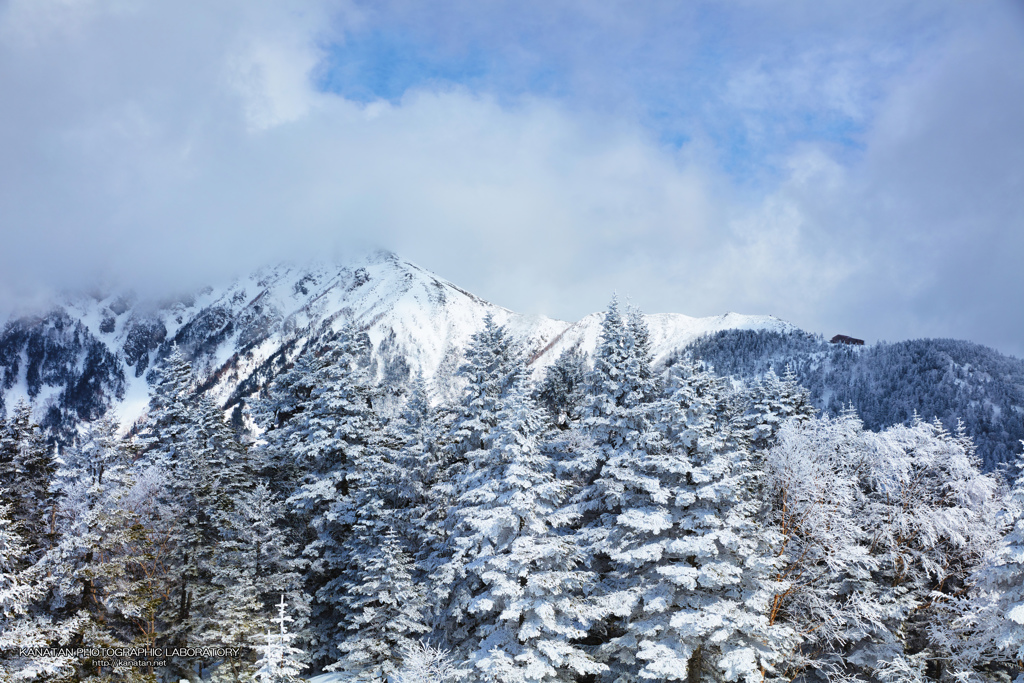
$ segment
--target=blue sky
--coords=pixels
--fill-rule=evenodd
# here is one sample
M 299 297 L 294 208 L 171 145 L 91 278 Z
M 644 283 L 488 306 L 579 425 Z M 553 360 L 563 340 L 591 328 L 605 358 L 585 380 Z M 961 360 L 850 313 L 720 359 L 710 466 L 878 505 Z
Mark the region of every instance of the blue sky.
M 530 11 L 546 5 L 487 6 L 441 6 L 438 12 L 383 13 L 326 45 L 324 58 L 316 73 L 316 87 L 364 104 L 381 99 L 397 104 L 410 91 L 461 87 L 511 102 L 523 97 L 541 97 L 632 121 L 668 148 L 683 148 L 697 136 L 707 136 L 725 170 L 735 178 L 771 180 L 785 154 L 800 142 L 826 142 L 848 158 L 864 148 L 861 139 L 887 79 L 899 72 L 928 42 L 928 28 L 937 29 L 944 16 L 893 5 L 885 26 L 837 27 L 834 14 L 777 17 L 754 5 L 715 3 L 660 3 L 648 17 L 634 17 L 635 5 L 610 5 L 596 16 L 568 5 L 563 12 Z M 771 87 L 772 82 L 780 89 L 745 98 L 742 87 Z M 857 78 L 829 91 L 830 82 L 845 76 Z M 819 14 L 821 9 L 809 3 L 801 10 L 789 10 Z M 766 31 L 753 30 L 761 22 L 774 26 Z M 623 31 L 622 22 L 635 24 Z
M 1024 244 L 1024 8 L 1017 2 L 759 2 L 555 2 L 266 1 L 10 0 L 0 6 L 0 196 L 0 294 L 10 307 L 56 289 L 89 287 L 98 278 L 157 293 L 217 280 L 282 257 L 299 261 L 378 247 L 389 248 L 497 303 L 517 310 L 573 319 L 603 307 L 614 289 L 648 311 L 773 313 L 811 331 L 892 340 L 924 336 L 967 338 L 1024 357 L 1023 270 Z

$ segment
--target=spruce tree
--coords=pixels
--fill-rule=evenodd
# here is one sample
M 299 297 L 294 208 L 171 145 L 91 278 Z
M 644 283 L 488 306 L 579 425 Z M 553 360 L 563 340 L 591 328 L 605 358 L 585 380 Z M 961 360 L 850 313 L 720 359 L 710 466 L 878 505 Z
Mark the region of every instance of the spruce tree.
M 177 450 L 186 447 L 196 419 L 192 398 L 195 381 L 191 364 L 176 345 L 170 354 L 154 371 L 155 378 L 151 386 L 148 413 L 138 441 L 140 447 L 146 450 L 146 461 L 169 469 L 175 463 Z
M 652 411 L 658 390 L 650 365 L 651 361 L 648 334 L 642 316 L 636 311 L 630 312 L 625 319 L 620 313 L 617 299 L 613 298 L 605 315 L 588 385 L 588 394 L 584 402 L 580 427 L 594 446 L 591 450 L 577 451 L 573 459 L 565 462 L 564 466 L 584 489 L 578 499 L 578 512 L 585 513 L 602 509 L 601 492 L 593 487 L 608 460 L 617 454 L 631 450 L 652 433 Z
M 615 635 L 602 647 L 621 673 L 651 679 L 673 680 L 694 679 L 710 675 L 728 680 L 757 678 L 780 657 L 792 640 L 786 627 L 771 628 L 762 612 L 770 596 L 769 571 L 775 562 L 768 555 L 758 523 L 757 473 L 749 455 L 731 429 L 728 413 L 720 412 L 725 393 L 718 382 L 700 368 L 680 364 L 675 369 L 671 396 L 653 407 L 654 424 L 609 458 L 595 484 L 602 493 L 606 511 L 598 517 L 588 535 L 596 554 L 607 557 L 611 567 L 604 580 L 603 608 L 620 618 Z
M 81 619 L 56 622 L 48 615 L 44 600 L 51 584 L 42 563 L 31 563 L 30 545 L 21 530 L 21 523 L 15 519 L 13 506 L 8 502 L 10 494 L 4 489 L 0 489 L 0 675 L 6 680 L 65 677 L 74 674 L 75 659 L 70 656 L 35 656 L 22 654 L 22 648 L 43 648 L 67 645 L 81 625 Z
M 256 663 L 256 671 L 254 678 L 261 683 L 301 683 L 300 673 L 306 668 L 303 651 L 291 644 L 296 636 L 287 630 L 287 623 L 294 620 L 287 613 L 287 605 L 283 595 L 278 606 L 278 615 L 273 620 L 276 627 L 266 633 L 266 644 L 258 648 L 261 656 Z
M 346 624 L 347 636 L 340 646 L 343 657 L 332 669 L 344 670 L 360 680 L 376 680 L 393 676 L 399 669 L 402 653 L 414 645 L 417 639 L 430 630 L 425 623 L 426 599 L 422 588 L 413 582 L 415 566 L 407 552 L 403 549 L 397 534 L 391 528 L 383 531 L 364 525 L 356 525 L 352 535 L 362 547 L 362 553 L 353 557 L 354 568 L 348 572 L 352 579 L 345 587 L 345 595 L 342 601 L 347 611 Z
M 800 386 L 791 368 L 788 365 L 781 380 L 773 370 L 769 370 L 761 382 L 751 391 L 750 402 L 745 417 L 748 438 L 753 448 L 763 450 L 774 444 L 776 435 L 784 423 L 789 419 L 806 420 L 816 413 L 810 401 L 810 394 L 808 390 Z
M 57 541 L 56 518 L 58 502 L 56 492 L 50 490 L 55 468 L 51 447 L 33 418 L 31 408 L 26 401 L 18 401 L 10 418 L 0 426 L 0 486 L 6 489 L 13 504 L 12 519 L 18 523 L 27 546 L 27 556 L 37 561 Z
M 313 388 L 303 410 L 290 420 L 284 429 L 295 436 L 289 438 L 295 445 L 293 453 L 300 466 L 306 470 L 301 486 L 289 499 L 294 511 L 307 522 L 313 535 L 302 553 L 311 560 L 307 578 L 307 589 L 313 597 L 311 623 L 315 637 L 311 654 L 320 663 L 336 662 L 342 654 L 338 647 L 345 638 L 343 597 L 350 560 L 346 545 L 357 519 L 357 467 L 375 447 L 380 425 L 374 409 L 375 389 L 368 376 L 366 359 L 370 350 L 368 337 L 347 325 L 335 338 L 327 342 L 307 383 Z
M 351 530 L 338 549 L 344 568 L 328 585 L 337 588 L 346 618 L 346 633 L 339 649 L 345 656 L 336 666 L 366 678 L 393 674 L 400 651 L 429 629 L 425 624 L 426 602 L 422 590 L 414 582 L 422 573 L 404 548 L 417 541 L 418 534 L 410 524 L 409 507 L 414 490 L 408 488 L 410 474 L 403 470 L 401 459 L 402 429 L 389 425 L 381 429 L 354 465 L 350 478 L 352 483 Z M 420 420 L 424 415 L 407 415 L 405 419 Z
M 494 321 L 493 315 L 489 313 L 484 320 L 484 327 L 472 336 L 465 353 L 465 362 L 459 367 L 457 376 L 464 386 L 459 406 L 459 414 L 452 429 L 455 440 L 454 452 L 460 456 L 482 448 L 486 437 L 497 423 L 500 402 L 520 380 L 523 372 L 523 362 L 514 347 L 513 341 L 505 329 Z
M 605 645 L 621 633 L 621 627 L 637 603 L 636 587 L 622 583 L 609 556 L 615 549 L 609 540 L 616 532 L 620 515 L 631 506 L 632 492 L 642 490 L 652 482 L 641 470 L 640 462 L 663 449 L 663 441 L 655 423 L 656 382 L 650 367 L 650 355 L 646 329 L 640 312 L 632 311 L 624 319 L 619 310 L 617 299 L 613 298 L 605 314 L 579 426 L 579 436 L 557 464 L 575 486 L 570 502 L 559 513 L 559 520 L 572 525 L 576 544 L 585 550 L 589 567 L 597 573 L 598 582 L 594 597 L 605 618 L 590 627 L 590 638 Z
M 399 417 L 392 421 L 400 449 L 396 460 L 397 484 L 395 495 L 400 514 L 395 517 L 399 535 L 411 550 L 418 566 L 422 569 L 432 549 L 442 537 L 441 525 L 445 512 L 431 496 L 441 482 L 443 457 L 437 411 L 431 407 L 427 388 L 421 374 L 417 373 L 411 380 L 409 396 Z
M 437 595 L 434 617 L 436 630 L 446 633 L 459 628 L 465 616 L 464 600 L 457 592 L 464 577 L 462 564 L 464 559 L 451 540 L 458 519 L 447 512 L 457 505 L 474 480 L 476 466 L 487 453 L 486 441 L 498 424 L 502 400 L 513 390 L 523 375 L 522 362 L 506 330 L 495 323 L 489 313 L 484 319 L 484 327 L 473 335 L 465 354 L 465 362 L 459 367 L 458 376 L 463 385 L 461 400 L 453 410 L 454 416 L 438 462 L 438 474 L 430 493 L 430 503 L 435 509 L 423 518 L 428 533 L 436 538 L 436 544 L 425 563 Z
M 263 635 L 272 625 L 275 598 L 285 598 L 297 614 L 298 637 L 308 617 L 310 600 L 303 591 L 300 570 L 303 563 L 296 555 L 294 544 L 289 541 L 283 521 L 284 505 L 278 501 L 266 482 L 260 482 L 238 495 L 231 511 L 225 516 L 221 539 L 215 550 L 216 561 L 212 581 L 215 591 L 210 594 L 208 608 L 211 614 L 202 638 L 209 644 L 241 647 L 244 653 L 240 658 L 222 663 L 220 669 L 234 681 L 252 673 L 256 668 L 244 655 L 262 641 Z
M 263 431 L 264 444 L 259 454 L 258 463 L 259 472 L 270 484 L 275 493 L 286 498 L 292 495 L 301 483 L 301 479 L 304 468 L 294 455 L 310 435 L 302 426 L 304 422 L 299 416 L 307 410 L 314 390 L 315 373 L 318 368 L 329 360 L 316 353 L 316 345 L 312 342 L 298 352 L 290 366 L 275 378 L 252 405 L 252 417 Z
M 51 579 L 51 590 L 48 597 L 50 613 L 56 619 L 79 622 L 80 644 L 87 647 L 108 647 L 131 643 L 133 629 L 126 614 L 120 610 L 112 599 L 124 577 L 128 560 L 121 551 L 122 539 L 137 519 L 130 511 L 123 509 L 122 500 L 133 482 L 130 472 L 131 455 L 125 443 L 118 437 L 119 423 L 114 417 L 104 417 L 85 426 L 77 445 L 66 448 L 58 458 L 53 487 L 60 500 L 57 518 L 58 544 L 47 553 L 42 563 Z M 78 663 L 80 677 L 96 674 L 89 659 Z
M 546 410 L 550 423 L 561 429 L 568 429 L 580 420 L 580 413 L 586 393 L 585 388 L 587 370 L 585 356 L 575 348 L 564 350 L 552 365 L 547 369 L 537 391 L 538 404 Z
M 951 641 L 956 649 L 956 663 L 962 675 L 993 662 L 1003 662 L 1024 670 L 1024 457 L 1017 462 L 1017 474 L 1003 501 L 1002 524 L 1004 532 L 1000 540 L 971 576 L 969 597 L 959 601 L 953 614 L 957 620 L 954 637 Z
M 211 596 L 215 591 L 212 581 L 216 559 L 214 550 L 219 540 L 222 503 L 215 478 L 217 462 L 216 441 L 208 431 L 213 425 L 211 405 L 194 397 L 194 377 L 191 365 L 176 346 L 157 370 L 151 391 L 149 412 L 137 443 L 145 454 L 136 464 L 136 477 L 143 481 L 157 477 L 163 479 L 163 485 L 148 511 L 147 530 L 137 541 L 147 544 L 157 541 L 166 555 L 162 579 L 170 581 L 173 588 L 165 591 L 154 582 L 158 577 L 150 576 L 146 589 L 165 593 L 169 599 L 160 600 L 155 622 L 146 628 L 156 630 L 161 643 L 182 646 L 198 643 L 209 624 Z
M 540 444 L 540 415 L 524 389 L 506 398 L 498 425 L 489 442 L 489 456 L 478 468 L 480 483 L 464 496 L 470 505 L 460 512 L 482 540 L 474 541 L 479 548 L 466 570 L 477 575 L 484 588 L 469 605 L 469 611 L 483 618 L 477 632 L 477 646 L 470 659 L 482 673 L 500 681 L 572 680 L 580 676 L 597 674 L 608 669 L 575 643 L 586 635 L 599 613 L 584 597 L 593 589 L 594 575 L 584 569 L 584 557 L 570 535 L 556 527 L 557 513 L 568 492 L 568 483 L 556 479 Z
M 552 518 L 566 495 L 566 483 L 556 479 L 539 443 L 541 416 L 525 389 L 519 389 L 501 401 L 497 424 L 485 441 L 486 448 L 473 452 L 463 493 L 452 513 L 454 528 L 450 542 L 454 551 L 445 572 L 452 579 L 446 620 L 448 641 L 459 644 L 482 680 L 515 681 L 569 680 L 574 676 L 598 673 L 606 668 L 571 641 L 585 637 L 595 612 L 583 599 L 583 593 L 592 584 L 593 576 L 582 568 L 583 556 L 571 537 L 552 527 Z

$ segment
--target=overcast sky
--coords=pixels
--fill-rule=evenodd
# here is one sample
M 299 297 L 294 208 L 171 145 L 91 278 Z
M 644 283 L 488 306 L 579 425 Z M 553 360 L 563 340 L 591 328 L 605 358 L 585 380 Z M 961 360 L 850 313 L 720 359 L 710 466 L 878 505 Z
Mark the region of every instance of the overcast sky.
M 809 331 L 894 341 L 925 336 L 968 338 L 1024 358 L 1024 2 L 916 2 L 621 2 L 593 0 L 290 2 L 251 0 L 0 0 L 0 297 L 7 306 L 57 289 L 86 287 L 99 280 L 153 292 L 215 282 L 277 259 L 343 258 L 360 249 L 385 247 L 490 300 L 520 312 L 574 319 L 604 307 L 614 289 L 648 312 L 775 314 Z

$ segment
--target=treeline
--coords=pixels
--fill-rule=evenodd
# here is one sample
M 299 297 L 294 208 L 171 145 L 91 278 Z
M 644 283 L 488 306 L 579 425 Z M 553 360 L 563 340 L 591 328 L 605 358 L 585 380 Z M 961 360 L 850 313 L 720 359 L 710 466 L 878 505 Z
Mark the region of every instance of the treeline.
M 516 347 L 491 318 L 472 339 L 459 370 L 460 400 L 435 405 L 421 377 L 399 386 L 376 382 L 369 338 L 350 327 L 309 344 L 242 415 L 249 429 L 237 434 L 207 397 L 196 398 L 192 368 L 177 352 L 159 369 L 146 422 L 131 439 L 118 438 L 112 421 L 88 425 L 75 447 L 53 455 L 22 405 L 0 429 L 0 535 L 1 673 L 14 680 L 289 681 L 321 671 L 339 671 L 354 680 L 439 681 L 611 681 L 969 680 L 1010 676 L 1024 654 L 1024 475 L 1010 485 L 980 470 L 971 438 L 924 420 L 872 433 L 851 410 L 834 417 L 816 416 L 808 392 L 789 374 L 739 389 L 685 358 L 655 373 L 643 318 L 611 302 L 593 359 L 567 351 L 535 386 Z M 116 669 L 107 659 L 82 657 L 29 658 L 20 649 L 44 647 L 240 647 L 238 656 L 172 657 L 162 667 Z
M 959 422 L 974 442 L 984 470 L 990 472 L 1017 461 L 1024 436 L 1024 362 L 971 342 L 946 339 L 925 339 L 858 347 L 826 343 L 821 337 L 802 332 L 785 333 L 729 329 L 704 338 L 687 348 L 684 352 L 709 364 L 721 376 L 736 376 L 747 381 L 763 376 L 770 368 L 781 375 L 787 366 L 793 370 L 800 384 L 810 390 L 811 400 L 817 409 L 835 415 L 852 405 L 870 430 L 880 430 L 895 424 L 909 424 L 918 416 L 926 420 L 939 419 L 948 430 L 955 431 Z

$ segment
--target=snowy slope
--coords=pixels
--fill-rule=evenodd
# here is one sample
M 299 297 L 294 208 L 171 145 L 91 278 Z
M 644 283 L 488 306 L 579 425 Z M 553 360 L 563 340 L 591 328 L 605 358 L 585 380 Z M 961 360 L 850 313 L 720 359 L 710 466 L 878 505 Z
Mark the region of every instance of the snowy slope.
M 713 317 L 697 318 L 675 313 L 646 314 L 644 317 L 649 329 L 655 365 L 663 363 L 671 353 L 680 349 L 702 336 L 729 329 L 761 330 L 785 333 L 798 330 L 795 326 L 772 316 L 746 315 L 731 313 Z M 574 347 L 591 355 L 598 344 L 603 317 L 603 313 L 593 313 L 570 325 L 533 359 L 535 376 L 554 361 L 563 352 Z
M 453 373 L 460 363 L 462 350 L 488 313 L 509 330 L 533 364 L 536 377 L 568 347 L 593 352 L 600 332 L 601 314 L 594 313 L 575 323 L 518 314 L 490 303 L 390 252 L 379 252 L 344 265 L 268 267 L 232 282 L 161 303 L 141 302 L 123 293 L 72 296 L 59 303 L 47 317 L 9 320 L 0 336 L 0 366 L 7 380 L 2 388 L 5 406 L 12 406 L 17 395 L 29 398 L 51 428 L 78 419 L 92 419 L 100 403 L 111 405 L 128 424 L 144 412 L 148 396 L 147 374 L 156 362 L 176 346 L 190 357 L 201 381 L 200 387 L 222 403 L 257 385 L 253 374 L 273 357 L 292 353 L 312 337 L 351 321 L 369 334 L 379 358 L 378 370 L 396 362 L 432 381 L 439 396 L 451 395 Z M 694 318 L 677 314 L 646 315 L 657 361 L 701 335 L 725 329 L 794 330 L 792 326 L 769 316 L 745 316 L 732 313 L 712 318 Z M 32 368 L 45 368 L 69 342 L 58 340 L 54 331 L 59 327 L 64 340 L 73 326 L 80 342 L 75 362 L 65 358 L 57 369 L 32 373 Z M 102 391 L 102 400 L 76 404 L 68 387 L 85 383 Z M 93 369 L 88 358 L 106 359 Z

